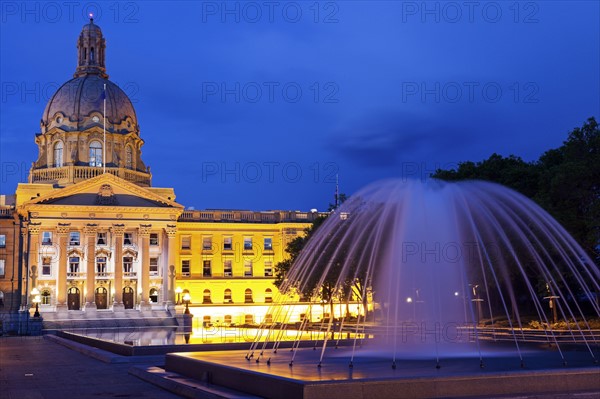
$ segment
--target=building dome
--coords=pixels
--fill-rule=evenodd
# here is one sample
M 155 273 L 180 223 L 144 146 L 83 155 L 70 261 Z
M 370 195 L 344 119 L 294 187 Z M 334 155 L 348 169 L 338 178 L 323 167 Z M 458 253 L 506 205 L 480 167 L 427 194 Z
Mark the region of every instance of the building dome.
M 104 88 L 106 84 L 106 130 L 112 133 L 129 133 L 137 130 L 137 120 L 134 108 L 130 100 L 123 90 L 109 80 L 98 75 L 87 74 L 70 80 L 61 86 L 48 102 L 42 116 L 42 125 L 44 130 L 48 130 L 55 126 L 68 126 L 77 130 L 85 130 L 93 126 L 102 125 L 102 115 L 104 111 Z
M 41 120 L 41 132 L 36 135 L 35 141 L 38 146 L 39 154 L 30 171 L 29 179 L 30 183 L 45 183 L 61 186 L 77 183 L 104 173 L 110 173 L 141 186 L 151 186 L 151 175 L 150 170 L 143 161 L 141 155 L 144 142 L 140 137 L 136 114 L 132 103 L 124 91 L 108 79 L 105 64 L 105 40 L 101 30 L 90 18 L 90 23 L 83 27 L 77 42 L 78 57 L 76 70 L 72 79 L 63 84 L 49 100 L 44 110 Z

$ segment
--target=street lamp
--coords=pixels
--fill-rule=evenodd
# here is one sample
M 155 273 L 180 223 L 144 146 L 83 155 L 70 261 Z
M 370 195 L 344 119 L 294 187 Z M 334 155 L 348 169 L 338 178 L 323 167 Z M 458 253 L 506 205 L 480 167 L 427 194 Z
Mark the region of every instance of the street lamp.
M 191 297 L 189 293 L 185 293 L 183 297 L 183 300 L 185 304 L 185 309 L 184 314 L 190 314 L 189 308 L 189 304 L 191 300 Z
M 557 316 L 556 301 L 561 297 L 553 294 L 553 290 L 551 290 L 551 283 L 549 282 L 547 283 L 546 284 L 546 288 L 549 295 L 543 298 L 544 299 L 548 299 L 549 301 L 549 308 L 551 309 L 553 316 L 553 323 L 556 324 L 557 322 Z
M 177 294 L 177 300 L 176 305 L 182 304 L 181 303 L 181 299 L 180 301 L 181 294 L 183 291 L 183 290 L 180 286 L 176 287 L 175 291 Z
M 32 301 L 35 303 L 35 310 L 34 317 L 40 317 L 39 308 L 39 303 L 41 302 L 40 291 L 36 288 L 34 287 L 31 292 L 31 294 L 33 297 Z
M 476 304 L 477 308 L 477 318 L 476 323 L 479 324 L 482 318 L 482 301 L 483 303 L 485 299 L 479 298 L 479 294 L 478 287 L 479 289 L 479 284 L 469 284 L 472 290 L 473 295 L 471 301 L 471 302 Z

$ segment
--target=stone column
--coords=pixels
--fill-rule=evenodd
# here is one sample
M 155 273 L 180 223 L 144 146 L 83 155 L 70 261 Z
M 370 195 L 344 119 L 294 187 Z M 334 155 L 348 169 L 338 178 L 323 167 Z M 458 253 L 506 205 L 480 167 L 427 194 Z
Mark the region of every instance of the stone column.
M 66 292 L 67 288 L 67 270 L 68 264 L 67 245 L 70 223 L 62 224 L 64 223 L 59 223 L 57 227 L 57 233 L 59 240 L 59 252 L 58 271 L 57 290 L 56 288 L 57 299 L 56 310 L 67 310 L 67 296 Z
M 95 297 L 95 248 L 97 228 L 97 224 L 87 224 L 84 229 L 84 233 L 86 241 L 86 255 L 87 259 L 86 278 L 86 285 L 85 303 L 84 310 L 96 310 Z
M 19 306 L 19 310 L 22 311 L 26 310 L 27 298 L 27 276 L 28 272 L 27 268 L 29 264 L 28 257 L 29 252 L 27 243 L 29 238 L 29 227 L 24 223 L 21 229 L 22 248 L 21 257 L 22 261 L 20 266 L 19 275 L 18 294 L 20 295 Z
M 31 305 L 31 290 L 37 286 L 38 255 L 39 247 L 40 243 L 39 238 L 41 223 L 33 224 L 35 223 L 30 223 L 28 227 L 29 237 L 28 270 L 27 272 L 30 280 L 28 284 L 25 285 L 25 290 L 24 297 L 26 298 L 26 302 L 24 305 L 24 309 L 28 309 Z
M 151 224 L 146 225 L 140 224 L 139 234 L 141 238 L 142 246 L 141 250 L 142 256 L 140 275 L 141 275 L 141 296 L 140 309 L 150 309 L 149 296 L 149 250 L 149 240 L 150 230 L 152 226 Z
M 166 307 L 175 304 L 174 294 L 175 296 L 174 287 L 174 282 L 170 275 L 171 266 L 174 269 L 177 251 L 176 239 L 177 225 L 167 225 L 166 232 L 168 238 L 166 252 L 168 257 L 167 262 L 163 262 L 163 269 L 162 273 L 163 279 L 163 296 Z
M 115 293 L 113 307 L 113 311 L 118 310 L 124 310 L 123 299 L 122 301 L 123 287 L 123 238 L 125 226 L 124 224 L 114 224 L 112 230 L 113 235 L 115 239 L 115 249 L 114 253 L 115 259 L 114 263 L 115 267 L 114 274 L 114 285 Z

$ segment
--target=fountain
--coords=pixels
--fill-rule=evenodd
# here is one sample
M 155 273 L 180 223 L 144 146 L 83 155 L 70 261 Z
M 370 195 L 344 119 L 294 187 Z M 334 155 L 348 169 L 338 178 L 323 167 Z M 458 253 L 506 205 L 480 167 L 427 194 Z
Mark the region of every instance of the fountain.
M 300 397 L 357 394 L 356 383 L 364 396 L 396 397 L 401 389 L 418 389 L 407 396 L 502 394 L 526 391 L 546 392 L 573 389 L 600 389 L 598 370 L 599 331 L 590 324 L 599 322 L 600 271 L 589 256 L 557 222 L 531 200 L 503 186 L 486 182 L 460 182 L 387 180 L 371 184 L 353 195 L 318 228 L 288 273 L 281 289 L 282 294 L 241 362 L 238 353 L 219 353 L 200 360 L 192 355 L 167 355 L 167 367 L 179 372 L 191 367 L 222 383 L 230 378 L 220 378 L 214 362 L 226 362 L 238 377 L 231 387 L 268 397 L 278 397 L 279 393 Z M 297 339 L 284 350 L 281 336 L 289 327 L 297 331 Z M 292 395 L 292 380 L 300 385 Z M 248 379 L 241 378 L 240 370 L 246 370 Z M 448 378 L 463 378 L 462 384 Z M 278 389 L 274 381 L 285 381 Z M 471 384 L 463 384 L 466 374 Z M 562 378 L 551 378 L 552 371 Z M 305 341 L 308 332 L 313 341 Z

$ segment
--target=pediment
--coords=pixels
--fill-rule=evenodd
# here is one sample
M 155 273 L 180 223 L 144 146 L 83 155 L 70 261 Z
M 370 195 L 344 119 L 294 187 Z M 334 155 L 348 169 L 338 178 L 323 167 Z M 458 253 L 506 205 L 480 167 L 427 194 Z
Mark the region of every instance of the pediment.
M 183 209 L 184 207 L 177 203 L 139 186 L 111 174 L 106 173 L 101 175 L 62 189 L 54 190 L 51 192 L 27 202 L 28 204 L 72 206 L 99 207 L 121 207 L 144 208 L 178 208 Z

